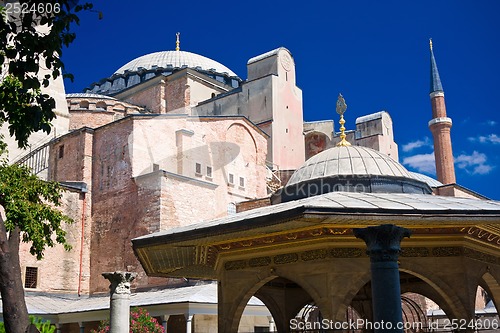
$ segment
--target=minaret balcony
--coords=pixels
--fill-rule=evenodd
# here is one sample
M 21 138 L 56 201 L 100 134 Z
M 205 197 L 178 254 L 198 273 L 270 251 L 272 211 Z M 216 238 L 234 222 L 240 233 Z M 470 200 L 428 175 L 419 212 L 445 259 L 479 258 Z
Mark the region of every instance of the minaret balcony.
M 447 123 L 451 128 L 452 123 L 452 119 L 448 117 L 442 117 L 438 118 L 435 118 L 431 120 L 428 122 L 428 126 L 430 127 L 436 124 Z

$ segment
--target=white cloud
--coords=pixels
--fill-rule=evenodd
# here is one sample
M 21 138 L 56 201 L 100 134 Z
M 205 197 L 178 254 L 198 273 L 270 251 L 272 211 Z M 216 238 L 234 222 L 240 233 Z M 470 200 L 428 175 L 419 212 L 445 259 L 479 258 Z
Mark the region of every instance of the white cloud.
M 402 149 L 404 152 L 408 152 L 421 147 L 432 146 L 431 142 L 429 138 L 430 137 L 426 137 L 422 140 L 419 140 L 413 141 L 403 145 L 402 148 Z
M 487 143 L 496 144 L 500 144 L 500 137 L 496 134 L 490 134 L 486 136 L 470 137 L 467 139 L 472 142 Z
M 412 168 L 418 171 L 423 173 L 434 174 L 436 173 L 435 168 L 435 160 L 434 153 L 430 153 L 428 154 L 420 154 L 412 156 L 407 157 L 403 159 L 403 164 L 407 165 Z
M 494 126 L 498 123 L 497 122 L 493 120 L 490 120 L 486 121 L 486 124 L 490 126 Z
M 457 168 L 461 169 L 470 174 L 475 175 L 484 175 L 490 173 L 494 168 L 494 166 L 487 164 L 487 157 L 484 153 L 480 153 L 474 150 L 471 155 L 461 154 L 453 159 Z M 403 164 L 418 172 L 436 175 L 435 166 L 435 160 L 434 153 L 430 153 L 428 154 L 420 154 L 407 157 L 403 159 Z
M 469 155 L 463 154 L 460 155 L 455 158 L 455 163 L 457 167 L 464 170 L 468 173 L 473 174 L 478 174 L 482 175 L 487 174 L 493 170 L 493 166 L 487 164 L 487 157 L 484 153 L 480 153 L 474 150 L 473 153 Z

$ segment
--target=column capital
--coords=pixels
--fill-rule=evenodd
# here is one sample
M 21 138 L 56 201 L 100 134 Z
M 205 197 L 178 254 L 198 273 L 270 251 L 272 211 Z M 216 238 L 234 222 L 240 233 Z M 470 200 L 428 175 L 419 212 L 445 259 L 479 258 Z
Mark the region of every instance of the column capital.
M 367 254 L 369 255 L 372 262 L 397 261 L 400 251 L 400 242 L 405 237 L 410 237 L 411 231 L 405 228 L 390 224 L 386 224 L 382 225 L 363 228 L 357 228 L 353 229 L 354 237 L 364 240 L 367 246 Z
M 135 279 L 138 273 L 119 271 L 109 272 L 102 273 L 103 277 L 110 281 L 110 291 L 111 295 L 116 294 L 130 294 L 130 282 Z

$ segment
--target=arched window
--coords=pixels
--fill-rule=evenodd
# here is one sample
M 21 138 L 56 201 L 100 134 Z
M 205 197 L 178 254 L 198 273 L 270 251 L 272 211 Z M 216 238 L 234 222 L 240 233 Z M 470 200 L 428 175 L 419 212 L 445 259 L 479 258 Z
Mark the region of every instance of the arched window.
M 101 101 L 99 102 L 97 102 L 96 105 L 96 110 L 106 110 L 107 108 L 107 106 L 105 102 Z
M 85 100 L 81 100 L 79 105 L 80 107 L 80 109 L 89 109 L 89 102 Z

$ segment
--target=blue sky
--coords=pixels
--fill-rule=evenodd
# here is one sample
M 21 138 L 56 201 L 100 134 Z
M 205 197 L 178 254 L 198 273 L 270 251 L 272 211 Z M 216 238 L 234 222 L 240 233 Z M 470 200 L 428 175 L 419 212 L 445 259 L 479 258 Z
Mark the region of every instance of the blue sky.
M 346 128 L 354 129 L 356 117 L 383 110 L 389 111 L 394 123 L 395 139 L 399 146 L 400 160 L 408 169 L 434 175 L 432 136 L 426 125 L 431 118 L 429 95 L 429 37 L 433 39 L 434 51 L 445 93 L 448 116 L 453 119 L 452 136 L 457 178 L 459 184 L 494 199 L 500 199 L 500 97 L 500 19 L 500 1 L 493 0 L 401 1 L 336 1 L 283 1 L 279 0 L 229 1 L 176 0 L 160 1 L 96 1 L 95 9 L 103 12 L 103 19 L 99 21 L 97 13 L 85 13 L 77 30 L 77 40 L 62 54 L 67 71 L 75 75 L 75 83 L 66 82 L 66 92 L 79 92 L 93 82 L 109 76 L 125 63 L 143 54 L 175 48 L 175 32 L 181 32 L 181 49 L 203 55 L 224 64 L 245 80 L 247 59 L 281 46 L 290 50 L 295 60 L 298 86 L 303 90 L 305 120 L 337 119 L 334 102 L 340 91 L 347 101 Z

